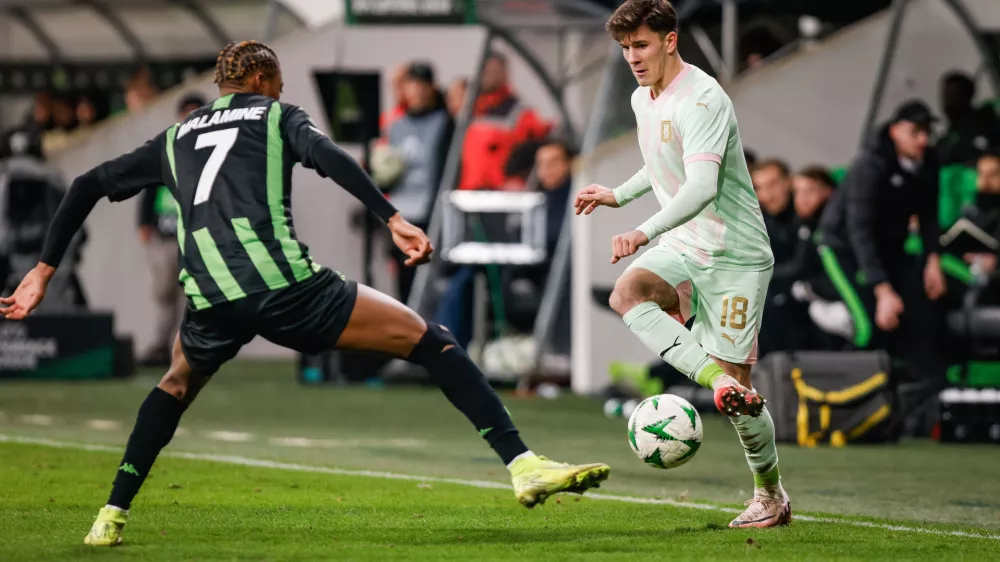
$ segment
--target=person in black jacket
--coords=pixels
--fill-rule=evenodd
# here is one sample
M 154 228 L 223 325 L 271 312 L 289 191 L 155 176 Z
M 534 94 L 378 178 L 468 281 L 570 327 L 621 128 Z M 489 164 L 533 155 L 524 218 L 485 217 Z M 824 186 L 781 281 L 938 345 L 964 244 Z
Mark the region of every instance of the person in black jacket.
M 854 317 L 854 344 L 859 347 L 889 348 L 890 353 L 908 355 L 912 368 L 928 377 L 936 376 L 941 365 L 936 327 L 942 323 L 933 304 L 945 292 L 945 282 L 939 262 L 938 186 L 940 166 L 934 152 L 928 150 L 931 125 L 936 119 L 923 102 L 909 101 L 900 106 L 889 123 L 881 127 L 851 164 L 837 194 L 824 212 L 820 225 L 823 263 Z M 918 261 L 904 252 L 904 245 L 914 215 L 918 220 L 925 253 Z
M 759 357 L 775 351 L 787 351 L 804 348 L 806 341 L 802 338 L 803 332 L 788 327 L 808 323 L 806 306 L 790 298 L 790 290 L 795 278 L 782 273 L 794 259 L 798 241 L 795 209 L 792 203 L 792 186 L 789 166 L 778 158 L 758 161 L 752 168 L 751 179 L 760 205 L 775 261 L 774 272 L 766 294 L 764 314 L 769 320 L 760 332 L 758 342 Z

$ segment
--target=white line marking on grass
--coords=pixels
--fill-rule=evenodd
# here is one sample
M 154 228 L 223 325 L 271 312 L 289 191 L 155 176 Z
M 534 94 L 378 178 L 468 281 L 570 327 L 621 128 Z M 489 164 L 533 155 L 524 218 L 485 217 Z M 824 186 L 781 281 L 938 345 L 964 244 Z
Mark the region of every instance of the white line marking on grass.
M 18 417 L 19 421 L 26 424 L 44 426 L 49 426 L 53 424 L 54 420 L 53 416 L 43 415 L 22 415 Z
M 510 490 L 510 485 L 501 482 L 413 475 L 363 470 L 351 470 L 287 463 L 236 456 L 166 451 L 159 456 L 214 462 L 244 466 L 301 472 L 421 482 L 429 482 L 487 489 Z M 1000 535 L 954 530 L 934 529 L 847 519 L 794 515 L 794 521 L 834 524 L 899 532 L 926 534 L 940 536 L 1000 540 Z M 649 498 L 593 493 L 588 493 L 586 497 L 594 500 L 653 505 L 668 505 L 673 507 L 739 514 L 742 510 L 710 504 L 678 501 L 667 499 Z M 122 447 L 58 441 L 12 435 L 0 434 L 0 443 L 15 443 L 85 451 L 121 453 Z
M 314 439 L 302 437 L 277 437 L 269 439 L 269 444 L 279 446 L 306 448 L 346 448 L 371 447 L 412 448 L 422 448 L 426 446 L 426 441 L 414 439 L 393 439 L 383 440 L 361 439 Z
M 254 437 L 253 434 L 244 432 L 220 431 L 212 431 L 206 433 L 206 436 L 211 439 L 228 442 L 247 442 L 252 441 Z
M 121 426 L 120 422 L 112 420 L 93 419 L 87 421 L 87 426 L 92 429 L 103 431 L 116 430 L 120 428 Z

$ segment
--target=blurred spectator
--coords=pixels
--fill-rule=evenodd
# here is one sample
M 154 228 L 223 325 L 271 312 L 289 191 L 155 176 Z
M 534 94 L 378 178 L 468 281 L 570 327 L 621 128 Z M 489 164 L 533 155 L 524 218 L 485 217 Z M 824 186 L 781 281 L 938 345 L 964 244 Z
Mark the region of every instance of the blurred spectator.
M 68 145 L 71 133 L 77 128 L 76 109 L 76 101 L 69 94 L 64 94 L 57 97 L 52 103 L 52 115 L 53 127 L 43 136 L 43 151 L 47 156 L 64 148 Z
M 553 255 L 562 229 L 563 221 L 566 216 L 572 181 L 572 161 L 574 154 L 572 149 L 565 143 L 559 140 L 549 139 L 540 145 L 536 152 L 535 167 L 539 188 L 545 193 L 547 218 L 546 225 L 547 234 L 546 239 L 547 252 L 549 256 Z
M 787 163 L 777 159 L 765 159 L 754 164 L 751 175 L 752 182 L 760 204 L 775 260 L 775 267 L 766 298 L 764 314 L 768 320 L 759 336 L 759 352 L 762 356 L 775 351 L 803 348 L 805 344 L 802 332 L 791 327 L 808 322 L 806 307 L 792 299 L 790 295 L 791 285 L 795 281 L 792 263 L 799 245 L 795 212 L 792 202 L 792 184 Z
M 153 285 L 153 296 L 157 307 L 154 340 L 140 357 L 140 363 L 149 366 L 169 364 L 173 342 L 185 304 L 184 292 L 178 281 L 180 270 L 178 258 L 177 227 L 177 205 L 169 189 L 165 185 L 155 189 L 149 187 L 142 192 L 139 206 L 138 229 L 140 242 L 144 245 L 151 270 Z M 205 100 L 195 94 L 182 99 L 178 107 L 177 119 L 182 120 L 190 113 L 206 104 Z
M 469 124 L 463 148 L 462 168 L 459 189 L 500 189 L 506 182 L 504 168 L 513 147 L 525 141 L 543 139 L 549 132 L 552 124 L 542 121 L 534 111 L 523 104 L 513 92 L 509 84 L 506 59 L 500 54 L 494 53 L 487 58 L 481 77 L 481 92 L 476 101 L 473 121 Z
M 549 257 L 554 253 L 567 210 L 572 181 L 571 175 L 573 151 L 566 143 L 552 138 L 541 143 L 535 153 L 535 168 L 539 188 L 545 193 L 546 219 L 546 247 Z M 549 271 L 550 261 L 539 266 L 505 267 L 501 272 L 509 319 L 516 329 L 530 332 Z M 439 303 L 434 321 L 450 329 L 462 346 L 467 346 L 472 336 L 472 291 L 477 268 L 472 266 L 463 266 L 458 268 L 448 281 L 448 286 Z
M 384 136 L 393 123 L 398 119 L 405 115 L 407 107 L 403 91 L 404 83 L 406 79 L 408 69 L 407 65 L 400 65 L 392 69 L 390 77 L 391 99 L 392 107 L 388 110 L 382 112 L 380 116 L 380 130 Z
M 466 78 L 459 78 L 452 82 L 446 94 L 446 104 L 449 112 L 453 118 L 458 118 L 466 96 L 468 81 Z
M 36 94 L 31 116 L 27 124 L 27 129 L 32 131 L 38 136 L 40 145 L 42 135 L 47 131 L 53 128 L 52 107 L 53 103 L 51 94 L 45 90 Z
M 748 168 L 753 169 L 753 166 L 757 163 L 758 159 L 756 152 L 752 150 L 744 148 L 744 157 Z
M 127 109 L 130 113 L 141 111 L 151 103 L 157 96 L 158 90 L 152 80 L 151 72 L 147 68 L 143 68 L 138 71 L 133 76 L 126 87 L 125 96 L 125 101 Z
M 937 144 L 936 148 L 942 165 L 959 164 L 975 167 L 978 158 L 985 153 L 988 147 L 1000 144 L 1000 120 L 990 107 L 976 108 L 973 104 L 977 92 L 974 80 L 963 72 L 956 71 L 946 74 L 941 81 L 940 102 L 948 122 L 948 129 L 945 135 Z
M 807 306 L 810 319 L 799 317 L 803 323 L 786 329 L 800 332 L 795 349 L 815 350 L 820 349 L 832 350 L 838 347 L 829 333 L 818 328 L 817 324 L 826 325 L 824 316 L 828 316 L 830 304 L 835 304 L 838 310 L 834 313 L 849 321 L 849 316 L 836 289 L 824 269 L 818 249 L 818 224 L 827 203 L 834 194 L 836 185 L 828 170 L 821 166 L 810 166 L 797 173 L 792 180 L 796 221 L 797 247 L 792 260 L 775 268 L 774 277 L 793 280 L 790 295 L 801 306 Z
M 513 147 L 503 169 L 505 180 L 502 190 L 519 191 L 525 189 L 530 176 L 536 165 L 536 153 L 543 143 L 533 140 L 529 140 Z
M 864 150 L 851 164 L 839 191 L 825 211 L 821 223 L 824 263 L 852 313 L 855 346 L 885 348 L 895 357 L 907 357 L 912 372 L 928 380 L 940 381 L 944 372 L 938 329 L 943 322 L 934 303 L 945 291 L 945 282 L 939 262 L 938 185 L 940 168 L 934 152 L 928 150 L 931 125 L 935 119 L 926 105 L 918 101 L 909 101 L 900 106 L 889 123 L 878 129 Z M 921 236 L 927 260 L 917 260 L 903 251 L 911 215 L 918 215 Z
M 78 127 L 88 127 L 94 124 L 98 120 L 97 110 L 93 101 L 88 96 L 82 96 L 78 99 L 75 110 Z
M 66 187 L 58 170 L 45 164 L 41 154 L 40 140 L 29 125 L 8 134 L 0 150 L 0 222 L 0 293 L 9 294 L 16 288 L 22 278 L 37 264 L 49 225 L 66 191 Z M 50 283 L 45 302 L 38 308 L 40 312 L 64 312 L 86 308 L 86 299 L 76 269 L 86 237 L 85 227 L 74 236 L 66 253 L 66 257 Z
M 504 284 L 510 297 L 506 299 L 509 308 L 507 316 L 513 328 L 521 332 L 532 332 L 551 266 L 567 212 L 572 183 L 572 169 L 573 149 L 566 143 L 557 139 L 548 139 L 540 143 L 535 153 L 534 168 L 539 189 L 545 194 L 546 224 L 546 254 L 550 257 L 545 263 L 535 266 L 510 268 L 509 275 Z M 564 339 L 567 347 L 570 327 L 568 315 L 570 309 L 568 280 L 560 295 L 565 299 L 560 309 L 568 312 L 557 320 L 557 337 Z
M 973 208 L 966 208 L 962 214 L 993 238 L 1000 241 L 1000 148 L 993 148 L 980 157 L 977 163 L 977 187 L 976 202 Z M 991 252 L 986 249 L 962 253 L 962 260 L 969 265 L 973 273 L 983 276 L 989 281 L 989 285 L 980 298 L 980 303 L 993 305 L 1000 304 L 1000 284 L 996 278 L 998 256 L 996 252 Z M 949 284 L 950 289 L 955 285 Z
M 391 123 L 388 130 L 388 144 L 399 154 L 405 164 L 399 177 L 391 186 L 390 197 L 396 207 L 407 220 L 423 229 L 427 229 L 454 129 L 454 123 L 445 106 L 444 97 L 435 85 L 433 69 L 427 63 L 417 62 L 407 67 L 402 86 L 402 101 L 406 108 L 405 114 Z M 407 257 L 392 245 L 392 257 L 398 268 L 398 297 L 404 301 L 408 298 L 416 268 L 403 266 Z

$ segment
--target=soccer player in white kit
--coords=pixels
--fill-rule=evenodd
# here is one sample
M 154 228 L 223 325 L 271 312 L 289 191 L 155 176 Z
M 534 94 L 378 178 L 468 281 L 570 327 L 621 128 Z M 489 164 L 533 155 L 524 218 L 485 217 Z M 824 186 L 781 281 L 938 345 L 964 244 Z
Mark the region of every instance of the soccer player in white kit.
M 751 389 L 751 367 L 757 360 L 757 337 L 774 261 L 764 223 L 745 160 L 732 102 L 717 81 L 696 67 L 684 62 L 677 52 L 677 16 L 668 0 L 627 0 L 606 23 L 609 33 L 619 42 L 639 86 L 631 97 L 644 165 L 631 179 L 614 189 L 592 184 L 580 192 L 575 200 L 576 214 L 590 214 L 597 206 L 620 207 L 652 190 L 662 209 L 634 230 L 612 238 L 612 264 L 633 254 L 659 236 L 659 244 L 637 257 L 617 281 L 609 303 L 634 334 L 653 352 L 698 383 L 714 390 L 717 408 L 730 417 L 741 440 L 755 481 L 755 492 L 745 511 L 730 523 L 730 527 L 771 527 L 790 523 L 791 505 L 780 481 L 773 423 L 761 397 Z M 691 332 L 683 324 L 693 315 L 695 319 Z

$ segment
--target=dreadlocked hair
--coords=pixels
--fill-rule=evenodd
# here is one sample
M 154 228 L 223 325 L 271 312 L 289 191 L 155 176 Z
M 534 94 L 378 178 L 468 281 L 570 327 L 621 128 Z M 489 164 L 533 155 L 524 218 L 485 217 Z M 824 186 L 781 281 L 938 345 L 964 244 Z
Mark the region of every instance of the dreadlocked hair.
M 258 71 L 272 76 L 278 67 L 278 58 L 272 49 L 264 44 L 254 40 L 231 42 L 221 51 L 217 59 L 215 79 L 215 84 L 230 83 L 240 83 Z

